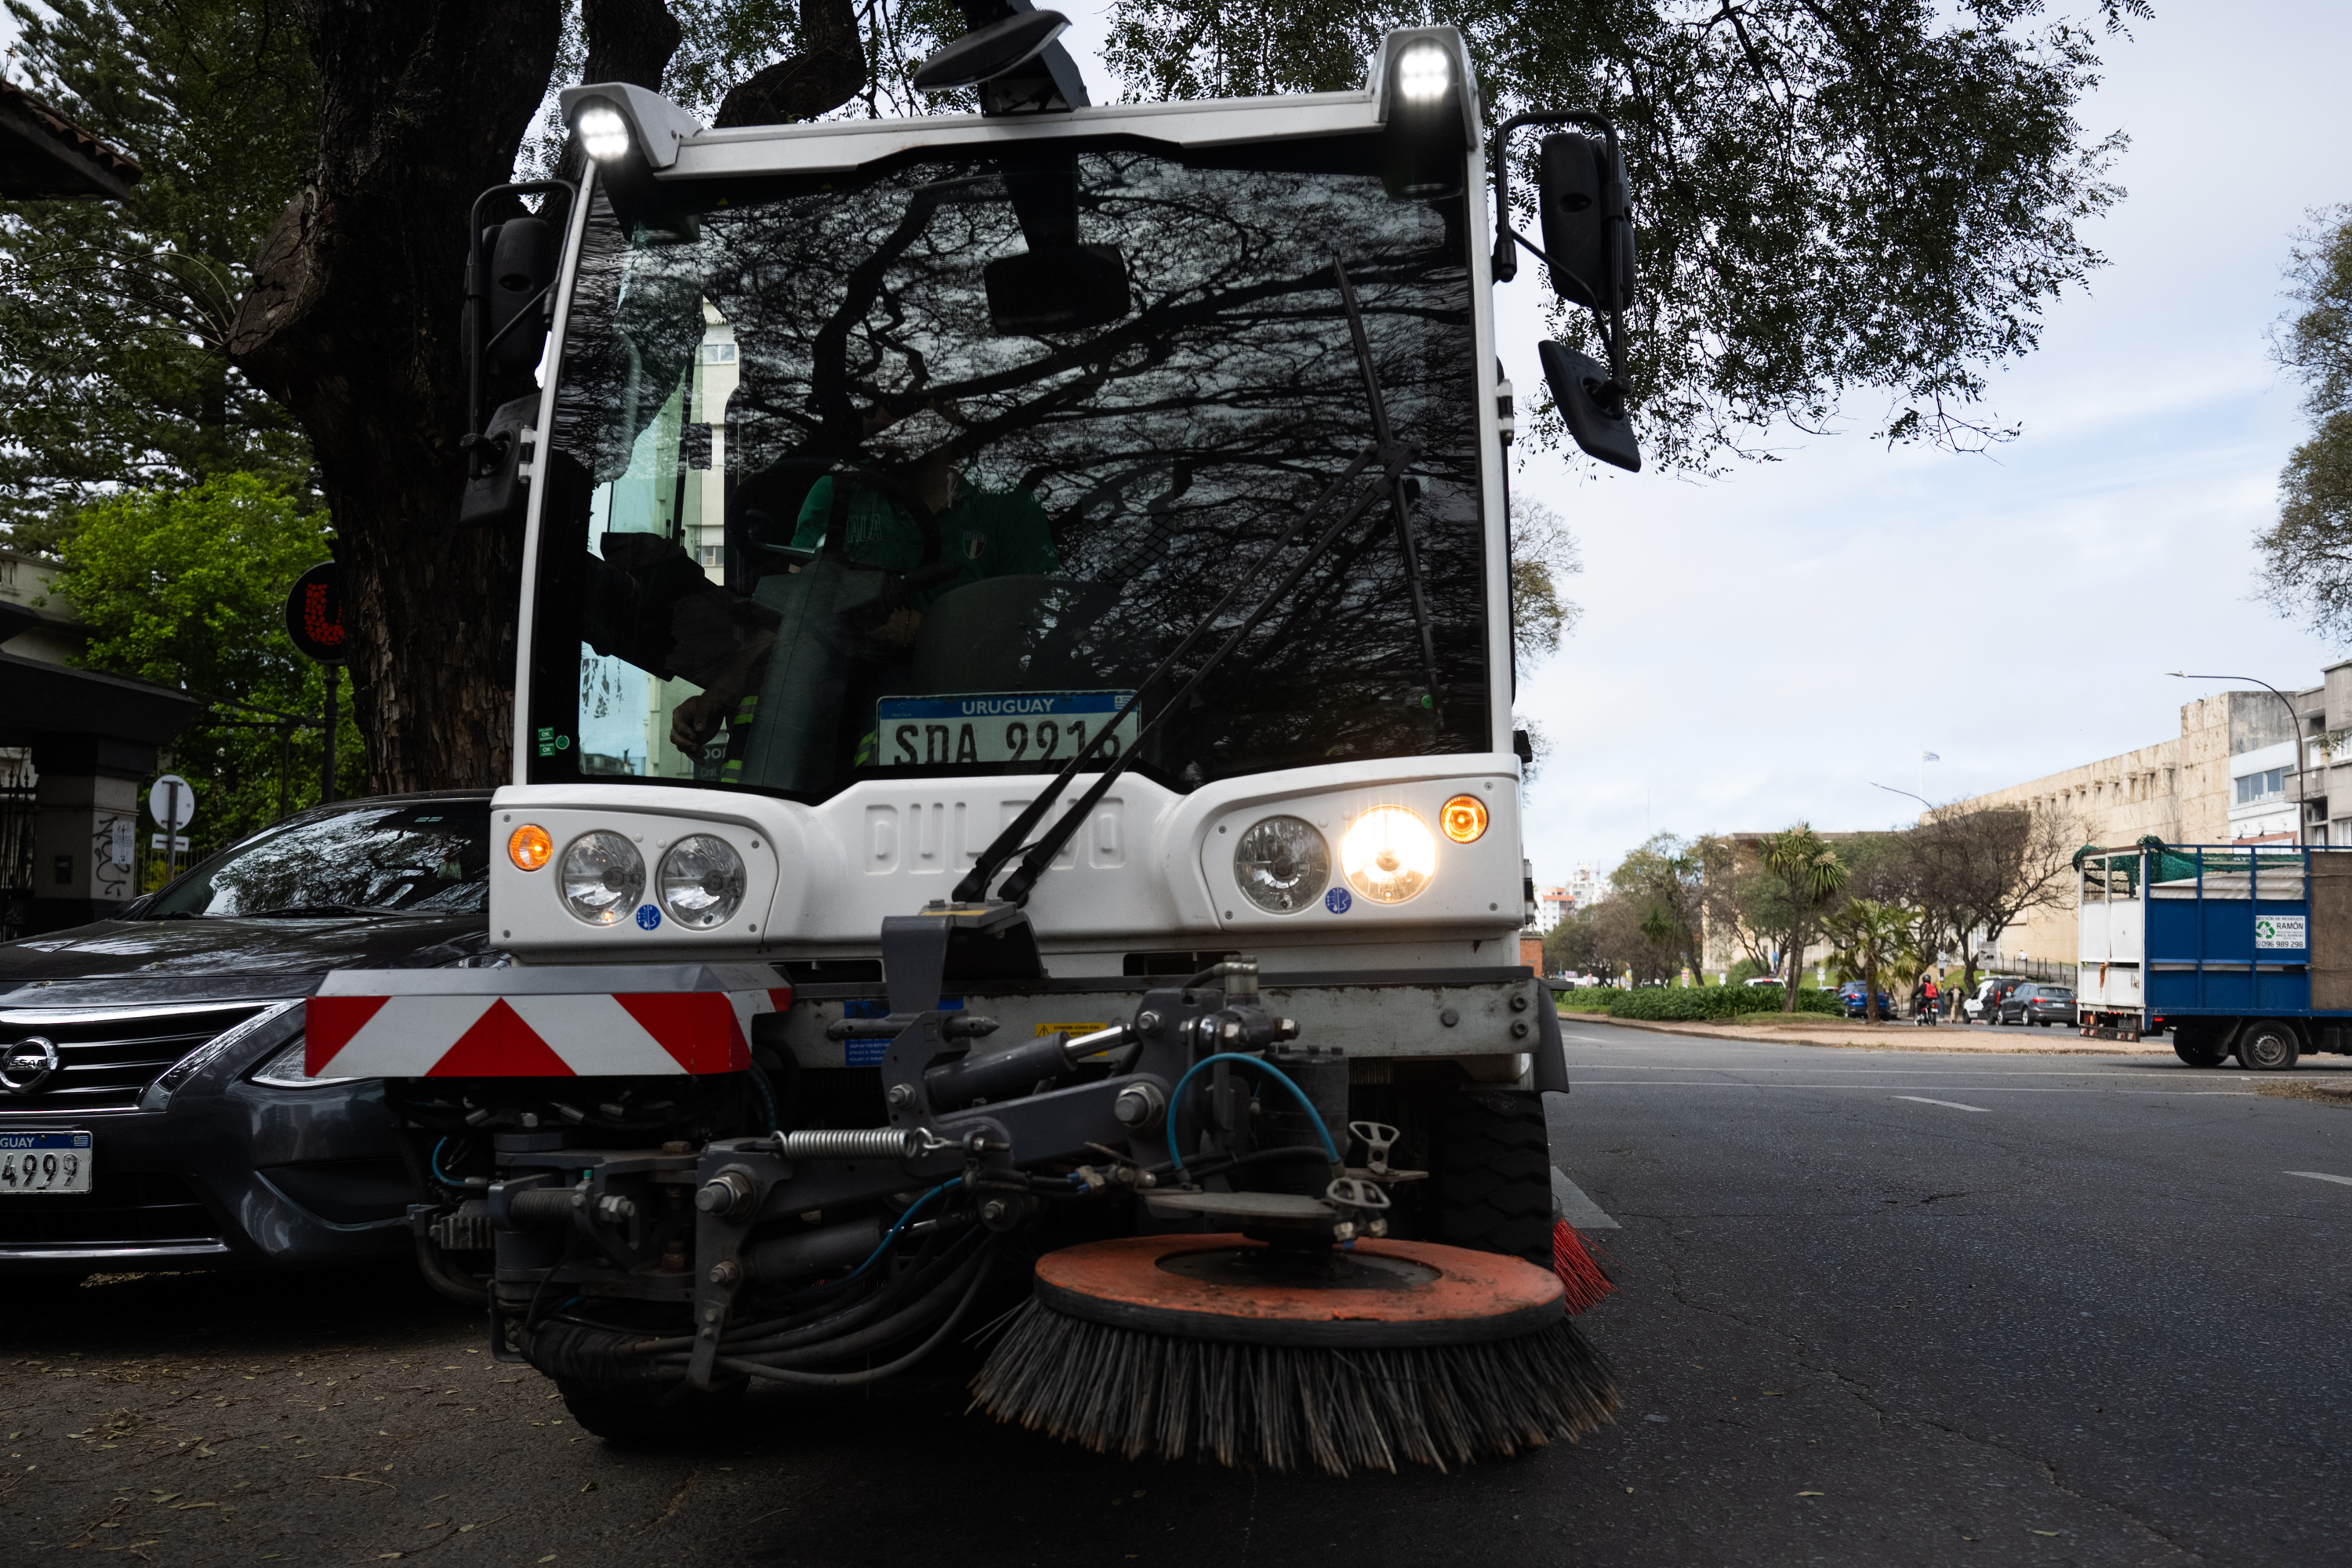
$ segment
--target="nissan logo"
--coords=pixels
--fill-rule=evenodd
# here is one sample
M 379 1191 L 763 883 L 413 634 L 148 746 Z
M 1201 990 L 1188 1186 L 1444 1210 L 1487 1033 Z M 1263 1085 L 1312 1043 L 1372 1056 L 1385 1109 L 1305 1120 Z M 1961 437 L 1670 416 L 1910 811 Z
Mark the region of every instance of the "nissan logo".
M 0 1089 L 16 1095 L 30 1094 L 41 1089 L 61 1068 L 59 1053 L 51 1040 L 39 1037 L 28 1037 L 5 1047 L 0 1055 Z

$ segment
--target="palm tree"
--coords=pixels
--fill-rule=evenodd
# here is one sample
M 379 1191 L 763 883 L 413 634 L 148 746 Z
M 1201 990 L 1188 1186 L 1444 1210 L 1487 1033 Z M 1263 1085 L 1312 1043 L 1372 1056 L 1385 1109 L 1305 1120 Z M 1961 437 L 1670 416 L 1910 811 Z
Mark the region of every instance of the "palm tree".
M 1834 960 L 1843 976 L 1861 979 L 1865 986 L 1864 1017 L 1885 1016 L 1878 1005 L 1880 971 L 1892 963 L 1907 945 L 1908 930 L 1916 915 L 1912 909 L 1891 902 L 1856 898 L 1824 919 L 1823 924 L 1839 945 Z
M 1849 872 L 1832 847 L 1803 821 L 1786 830 L 1767 836 L 1761 841 L 1761 861 L 1767 872 L 1781 884 L 1788 904 L 1789 930 L 1784 933 L 1782 960 L 1786 966 L 1783 1014 L 1794 1013 L 1802 957 L 1821 912 L 1844 887 Z

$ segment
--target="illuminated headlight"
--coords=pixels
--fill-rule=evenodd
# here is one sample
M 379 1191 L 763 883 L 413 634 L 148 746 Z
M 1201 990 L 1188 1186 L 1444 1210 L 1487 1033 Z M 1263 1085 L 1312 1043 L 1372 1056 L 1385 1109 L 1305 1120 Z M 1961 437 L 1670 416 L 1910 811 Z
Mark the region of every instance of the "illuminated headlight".
M 630 133 L 627 122 L 621 113 L 608 103 L 597 102 L 582 107 L 575 122 L 575 130 L 588 156 L 602 163 L 624 156 L 630 148 Z
M 743 902 L 746 882 L 744 864 L 740 855 L 723 839 L 709 835 L 697 835 L 680 840 L 662 859 L 657 882 L 660 905 L 676 922 L 689 929 L 707 930 L 722 924 L 736 913 Z
M 1242 834 L 1235 847 L 1233 871 L 1244 894 L 1255 906 L 1272 913 L 1291 913 L 1309 907 L 1320 898 L 1329 880 L 1330 855 L 1324 836 L 1311 824 L 1296 816 L 1279 816 L 1259 821 Z
M 646 872 L 642 858 L 628 838 L 610 831 L 594 831 L 579 837 L 564 852 L 561 865 L 560 891 L 564 907 L 576 918 L 595 926 L 609 926 L 620 923 L 636 907 L 645 887 Z
M 1400 97 L 1408 103 L 1425 104 L 1444 97 L 1452 84 L 1452 62 L 1445 51 L 1435 45 L 1423 44 L 1410 47 L 1398 63 L 1397 88 Z
M 1344 834 L 1340 847 L 1341 869 L 1351 888 L 1361 896 L 1378 903 L 1397 904 L 1413 898 L 1427 886 L 1436 867 L 1435 837 L 1417 816 L 1402 806 L 1385 805 L 1371 809 L 1354 820 Z

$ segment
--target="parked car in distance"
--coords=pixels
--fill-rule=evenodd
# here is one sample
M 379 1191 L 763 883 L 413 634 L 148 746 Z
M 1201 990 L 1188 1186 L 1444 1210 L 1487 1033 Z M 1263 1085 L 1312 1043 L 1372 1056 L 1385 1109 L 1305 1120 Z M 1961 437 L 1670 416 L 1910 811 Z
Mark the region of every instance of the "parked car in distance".
M 2046 1027 L 2060 1024 L 2073 1026 L 2076 1021 L 2075 994 L 2072 986 L 2035 983 L 2018 985 L 2003 999 L 1998 1022 L 2002 1024 L 2032 1025 Z
M 1850 981 L 1842 984 L 1837 992 L 1841 1011 L 1849 1018 L 1862 1018 L 1864 1015 L 1864 984 L 1859 981 Z M 1877 1016 L 1891 1020 L 1895 1016 L 1891 994 L 1882 989 L 1877 995 Z
M 487 929 L 490 823 L 487 791 L 357 799 L 302 811 L 201 862 L 161 891 L 131 901 L 114 918 L 0 946 L 0 1279 L 34 1272 L 314 1265 L 420 1250 L 408 1227 L 407 1206 L 425 1200 L 425 1173 L 412 1169 L 375 1079 L 310 1079 L 303 1064 L 304 999 L 336 968 L 498 965 Z
M 1981 978 L 1974 992 L 1962 999 L 1962 1013 L 1969 1021 L 1992 1022 L 1996 991 L 2004 984 L 2022 984 L 2021 976 L 1989 975 Z
M 2001 976 L 1987 983 L 1987 988 L 1982 994 L 1980 1015 L 1983 1022 L 1997 1026 L 2005 1022 L 2001 1010 L 2004 1003 L 2016 990 L 2032 983 L 2021 976 Z
M 1763 987 L 1782 988 L 1786 985 L 1782 979 L 1770 976 L 1750 976 L 1741 983 L 1745 987 Z

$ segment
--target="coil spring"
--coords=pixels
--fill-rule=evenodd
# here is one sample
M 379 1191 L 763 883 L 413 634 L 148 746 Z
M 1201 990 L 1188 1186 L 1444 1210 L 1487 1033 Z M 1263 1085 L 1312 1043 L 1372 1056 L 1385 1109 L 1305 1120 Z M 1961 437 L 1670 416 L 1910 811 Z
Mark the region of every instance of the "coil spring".
M 822 1130 L 793 1131 L 777 1137 L 777 1153 L 787 1159 L 911 1159 L 921 1152 L 924 1141 L 920 1131 L 911 1129 L 879 1128 L 856 1130 Z

